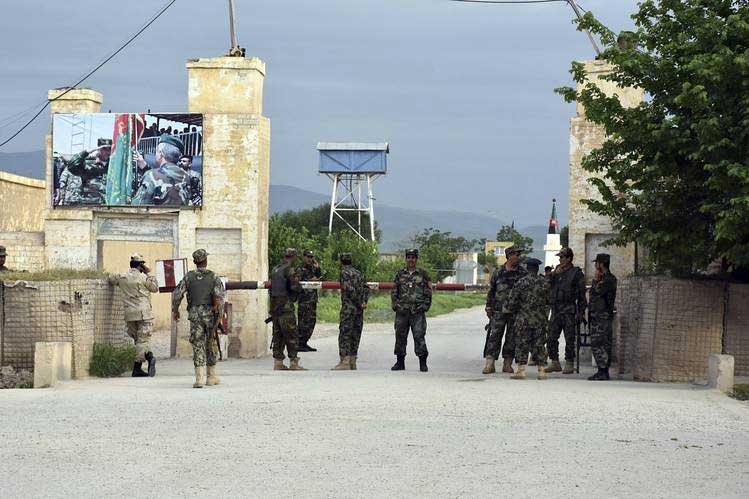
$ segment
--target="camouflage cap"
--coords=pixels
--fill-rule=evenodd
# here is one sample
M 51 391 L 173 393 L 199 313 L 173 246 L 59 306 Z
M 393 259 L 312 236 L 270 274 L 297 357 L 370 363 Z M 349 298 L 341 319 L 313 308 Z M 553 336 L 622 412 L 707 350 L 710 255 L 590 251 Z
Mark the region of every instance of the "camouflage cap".
M 514 246 L 511 246 L 505 249 L 505 256 L 508 256 L 515 253 L 522 253 L 522 249 Z
M 196 262 L 201 262 L 206 261 L 207 257 L 210 254 L 204 249 L 198 249 L 192 253 L 193 261 Z
M 7 256 L 6 250 L 5 246 L 0 246 L 0 256 Z
M 284 257 L 296 257 L 297 255 L 297 250 L 294 248 L 286 248 L 284 252 Z
M 112 146 L 113 142 L 112 143 L 112 139 L 103 138 L 99 138 L 98 140 L 97 138 L 97 145 L 98 147 L 107 146 Z
M 598 262 L 608 264 L 606 265 L 610 264 L 610 255 L 608 254 L 603 253 L 599 253 L 593 261 L 594 262 Z
M 180 153 L 184 152 L 184 144 L 181 139 L 173 135 L 164 133 L 159 138 L 159 143 L 164 143 L 169 144 L 178 148 Z
M 571 258 L 575 255 L 574 254 L 570 247 L 563 247 L 555 256 Z
M 405 251 L 405 255 L 406 257 L 413 256 L 417 258 L 418 258 L 419 254 L 419 250 L 415 248 L 410 248 Z
M 349 264 L 352 260 L 352 254 L 350 253 L 341 253 L 339 256 L 340 261 L 343 262 L 349 262 Z
M 308 249 L 305 249 L 303 252 L 303 256 L 312 257 L 314 257 L 314 255 L 312 251 Z
M 534 258 L 530 258 L 525 261 L 526 266 L 539 268 L 542 262 L 538 259 Z
M 140 254 L 138 253 L 134 253 L 131 257 L 131 261 L 133 262 L 144 263 L 145 261 L 144 257 Z

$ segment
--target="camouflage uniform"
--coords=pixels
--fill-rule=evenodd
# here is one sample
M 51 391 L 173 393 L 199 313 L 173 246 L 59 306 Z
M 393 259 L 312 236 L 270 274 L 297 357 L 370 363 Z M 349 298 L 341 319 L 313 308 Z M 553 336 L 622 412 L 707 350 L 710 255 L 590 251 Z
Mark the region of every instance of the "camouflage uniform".
M 318 298 L 317 290 L 313 289 L 305 289 L 298 295 L 298 337 L 299 345 L 306 345 L 312 336 L 316 322 L 316 313 Z M 299 281 L 309 281 L 318 280 L 322 277 L 322 272 L 320 268 L 313 265 L 307 265 L 303 263 L 298 269 Z
M 600 276 L 593 279 L 590 291 L 590 306 L 589 310 L 591 347 L 593 355 L 599 368 L 606 368 L 610 367 L 613 329 L 612 327 L 616 296 L 617 278 L 607 270 Z
M 549 358 L 554 361 L 559 361 L 559 338 L 562 331 L 564 331 L 565 343 L 565 360 L 570 362 L 575 359 L 576 347 L 576 340 L 577 316 L 582 317 L 587 305 L 585 294 L 585 277 L 580 267 L 570 266 L 565 269 L 557 269 L 551 274 L 550 291 L 550 298 L 552 311 L 550 329 L 547 343 Z
M 202 176 L 197 172 L 191 169 L 187 171 L 187 182 L 189 187 L 190 195 L 190 199 L 189 204 L 192 206 L 202 206 Z
M 215 318 L 214 307 L 218 310 L 223 310 L 223 304 L 225 300 L 225 288 L 220 278 L 211 271 L 204 268 L 198 268 L 187 273 L 172 293 L 172 311 L 177 313 L 181 302 L 186 292 L 188 303 L 188 319 L 190 323 L 190 340 L 193 350 L 193 359 L 195 367 L 216 365 L 218 350 L 215 337 L 209 337 L 214 325 Z
M 294 266 L 287 261 L 274 267 L 271 273 L 271 290 L 270 311 L 273 324 L 272 347 L 274 360 L 284 360 L 284 348 L 285 346 L 289 359 L 297 359 L 298 341 L 297 327 L 294 308 L 294 303 L 302 290 L 298 273 Z
M 528 273 L 519 266 L 509 271 L 506 266 L 502 265 L 493 272 L 487 297 L 486 307 L 492 309 L 491 325 L 489 339 L 486 346 L 485 357 L 490 355 L 495 359 L 499 359 L 500 349 L 504 359 L 512 359 L 515 353 L 515 331 L 513 315 L 503 310 L 505 303 L 508 299 L 511 291 L 516 282 Z M 504 346 L 501 345 L 503 334 L 505 337 Z M 505 327 L 507 330 L 505 335 Z
M 407 268 L 403 268 L 396 273 L 394 280 L 394 286 L 391 292 L 391 299 L 392 309 L 396 312 L 394 326 L 396 338 L 394 352 L 396 356 L 405 357 L 408 338 L 409 327 L 412 333 L 414 342 L 414 350 L 417 357 L 424 357 L 428 355 L 428 351 L 425 339 L 427 326 L 425 313 L 431 308 L 432 296 L 432 290 L 430 277 L 426 271 L 418 267 L 410 272 Z
M 150 351 L 150 340 L 152 332 L 152 326 L 154 317 L 149 294 L 159 291 L 156 277 L 142 273 L 139 269 L 132 269 L 128 272 L 109 277 L 108 281 L 112 284 L 118 286 L 122 293 L 125 318 L 128 336 L 134 340 L 136 351 L 135 362 L 145 362 L 146 355 Z
M 190 202 L 190 189 L 187 182 L 188 176 L 186 172 L 178 166 L 172 163 L 164 163 L 160 167 L 146 172 L 142 182 L 132 202 L 133 205 L 162 205 L 173 206 L 188 205 Z
M 100 163 L 94 158 L 89 157 L 89 152 L 84 150 L 75 155 L 65 162 L 66 166 L 59 178 L 60 200 L 59 205 L 98 205 L 105 204 L 106 177 L 108 169 L 108 162 Z
M 520 365 L 526 364 L 530 350 L 533 361 L 542 366 L 546 359 L 546 350 L 545 346 L 548 323 L 548 294 L 545 277 L 533 274 L 528 274 L 517 281 L 511 290 L 507 299 L 503 306 L 503 312 L 512 313 L 514 318 L 515 344 L 515 357 Z
M 368 289 L 361 273 L 351 265 L 343 265 L 340 276 L 341 292 L 341 302 L 338 343 L 340 357 L 357 356 L 362 332 L 364 311 L 362 306 L 368 302 Z
M 70 168 L 66 167 L 59 176 L 58 185 L 58 196 L 56 205 L 61 206 L 79 205 L 82 204 L 82 188 L 83 182 L 80 176 L 71 172 Z

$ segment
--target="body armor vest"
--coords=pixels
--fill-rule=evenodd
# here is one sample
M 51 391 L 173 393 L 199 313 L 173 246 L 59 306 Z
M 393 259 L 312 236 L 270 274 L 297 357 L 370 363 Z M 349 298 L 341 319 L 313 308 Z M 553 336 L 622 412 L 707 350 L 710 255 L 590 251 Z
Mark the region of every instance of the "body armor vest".
M 289 285 L 287 275 L 288 263 L 284 263 L 277 266 L 272 270 L 271 279 L 271 297 L 289 297 Z
M 194 307 L 202 305 L 213 305 L 212 298 L 214 288 L 215 276 L 212 271 L 198 272 L 192 271 L 186 276 L 188 307 Z
M 577 267 L 571 267 L 564 272 L 554 276 L 552 283 L 551 294 L 551 300 L 554 305 L 573 305 L 576 303 L 577 295 L 577 290 L 575 286 L 575 280 L 581 270 Z

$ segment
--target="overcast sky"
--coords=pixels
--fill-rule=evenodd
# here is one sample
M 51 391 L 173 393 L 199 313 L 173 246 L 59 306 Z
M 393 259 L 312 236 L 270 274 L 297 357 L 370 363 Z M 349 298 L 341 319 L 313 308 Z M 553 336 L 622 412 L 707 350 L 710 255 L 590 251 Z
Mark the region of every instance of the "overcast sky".
M 240 45 L 266 62 L 265 113 L 271 120 L 271 181 L 325 193 L 331 190 L 328 179 L 317 175 L 317 141 L 388 141 L 391 145 L 388 176 L 376 183 L 377 202 L 412 208 L 451 208 L 492 215 L 523 224 L 546 224 L 552 198 L 556 196 L 563 224 L 567 217 L 569 121 L 575 110 L 552 91 L 570 82 L 570 61 L 593 58 L 594 52 L 585 35 L 574 30 L 572 10 L 563 3 L 528 5 L 483 5 L 430 0 L 235 0 Z M 7 123 L 9 116 L 44 103 L 47 89 L 71 84 L 121 44 L 166 2 L 153 0 L 97 1 L 0 0 L 0 138 L 4 139 L 24 122 Z M 103 112 L 186 111 L 187 86 L 185 63 L 188 58 L 220 56 L 229 49 L 226 0 L 180 0 L 152 27 L 84 84 L 104 93 Z M 580 0 L 580 4 L 616 31 L 631 28 L 637 0 Z M 41 150 L 50 114 L 46 114 L 0 152 Z

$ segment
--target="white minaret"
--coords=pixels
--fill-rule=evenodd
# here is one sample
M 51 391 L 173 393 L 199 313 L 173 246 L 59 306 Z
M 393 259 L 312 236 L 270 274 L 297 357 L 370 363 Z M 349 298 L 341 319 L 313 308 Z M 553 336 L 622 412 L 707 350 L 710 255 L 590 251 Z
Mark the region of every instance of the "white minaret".
M 553 199 L 552 209 L 547 236 L 546 243 L 544 246 L 545 256 L 545 260 L 544 265 L 554 268 L 560 263 L 557 254 L 561 248 L 559 229 L 559 223 L 556 217 L 556 210 L 555 199 Z

